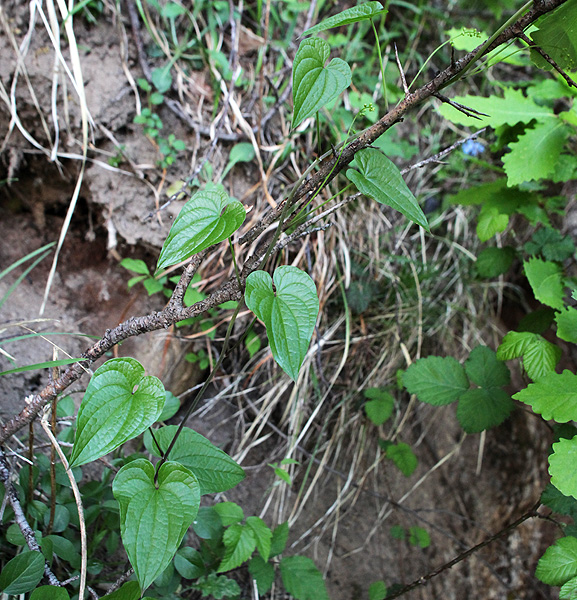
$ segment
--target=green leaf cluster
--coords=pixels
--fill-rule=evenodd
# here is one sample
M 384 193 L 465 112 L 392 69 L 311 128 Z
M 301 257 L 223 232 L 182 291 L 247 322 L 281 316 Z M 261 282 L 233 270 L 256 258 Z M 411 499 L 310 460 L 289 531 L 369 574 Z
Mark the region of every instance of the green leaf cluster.
M 452 357 L 430 357 L 419 359 L 403 373 L 402 380 L 404 385 L 409 392 L 416 395 L 419 400 L 437 406 L 445 405 L 457 401 L 457 418 L 463 429 L 468 433 L 477 433 L 501 424 L 509 415 L 513 409 L 514 405 L 510 397 L 502 388 L 510 383 L 510 371 L 497 357 L 494 351 L 485 346 L 478 346 L 472 350 L 464 366 Z M 471 384 L 477 385 L 471 389 Z

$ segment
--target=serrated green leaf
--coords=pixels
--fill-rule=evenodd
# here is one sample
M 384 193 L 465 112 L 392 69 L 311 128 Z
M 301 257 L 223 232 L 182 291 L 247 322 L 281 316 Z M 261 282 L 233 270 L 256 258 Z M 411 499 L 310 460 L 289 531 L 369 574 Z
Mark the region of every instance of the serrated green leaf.
M 480 345 L 474 348 L 465 362 L 465 370 L 468 377 L 472 382 L 481 387 L 489 388 L 494 387 L 502 387 L 510 384 L 510 372 L 506 365 L 501 361 L 497 359 L 495 351 L 488 347 Z
M 68 593 L 64 588 L 50 585 L 46 585 L 37 588 L 33 591 L 31 595 L 29 600 L 69 600 L 70 598 Z M 136 600 L 140 597 L 140 593 L 135 599 Z
M 371 19 L 389 12 L 384 9 L 381 3 L 377 1 L 372 1 L 359 4 L 321 21 L 321 22 L 305 31 L 301 36 L 308 36 L 331 28 L 343 26 Z
M 500 209 L 492 206 L 484 205 L 479 215 L 476 231 L 480 241 L 485 242 L 487 241 L 497 233 L 505 231 L 509 222 L 509 217 L 507 214 L 500 212 Z
M 189 527 L 198 513 L 200 502 L 200 487 L 196 478 L 188 469 L 175 462 L 166 462 L 160 468 L 155 486 L 155 467 L 146 459 L 137 459 L 121 468 L 114 479 L 112 490 L 120 508 L 120 525 L 123 544 L 142 590 L 148 588 L 157 577 L 163 572 L 171 561 Z
M 537 30 L 531 34 L 531 39 L 555 61 L 561 69 L 572 71 L 577 70 L 577 2 L 569 1 L 552 12 L 541 18 L 537 23 Z M 540 68 L 552 69 L 552 66 L 537 54 L 532 52 L 532 58 Z
M 511 267 L 515 254 L 514 248 L 507 246 L 503 248 L 492 247 L 483 249 L 477 257 L 475 267 L 480 277 L 487 278 L 494 278 L 507 272 Z
M 514 408 L 514 404 L 508 394 L 503 390 L 497 387 L 492 387 L 488 388 L 477 388 L 466 391 L 460 398 L 457 410 L 457 418 L 464 431 L 468 433 L 477 433 L 499 425 L 508 417 Z
M 509 186 L 515 186 L 524 182 L 550 178 L 555 171 L 557 163 L 569 134 L 568 128 L 559 120 L 550 119 L 546 121 L 539 122 L 531 129 L 526 130 L 524 134 L 520 136 L 517 141 L 509 144 L 509 151 L 503 158 L 503 163 Z
M 6 594 L 15 595 L 23 594 L 35 588 L 41 580 L 44 575 L 45 559 L 41 552 L 35 551 L 21 553 L 6 563 L 5 564 L 0 575 L 0 590 Z
M 553 452 L 549 457 L 549 472 L 551 476 L 551 483 L 565 495 L 577 498 L 577 471 L 575 468 L 577 457 L 577 436 L 570 439 L 560 439 L 560 441 L 552 445 Z
M 500 360 L 509 360 L 521 357 L 523 360 L 523 365 L 529 377 L 535 381 L 552 372 L 556 366 L 561 357 L 561 349 L 544 339 L 541 335 L 527 332 L 513 332 L 508 333 L 503 339 L 497 351 L 497 358 Z
M 386 585 L 384 581 L 380 580 L 372 583 L 369 587 L 369 600 L 384 600 L 387 595 L 387 589 Z
M 325 68 L 325 64 L 330 54 L 330 46 L 326 41 L 320 38 L 302 40 L 293 63 L 293 101 L 294 109 L 292 127 L 296 128 L 302 121 L 313 115 L 325 105 L 335 100 L 351 83 L 351 73 L 349 65 L 341 59 L 334 57 Z
M 524 269 L 536 299 L 541 302 L 555 309 L 560 310 L 564 308 L 564 286 L 563 271 L 560 265 L 552 262 L 542 260 L 538 258 L 532 258 L 524 262 Z
M 250 274 L 246 282 L 245 300 L 248 307 L 265 325 L 273 357 L 282 369 L 296 382 L 298 373 L 307 352 L 319 310 L 319 304 L 315 284 L 308 274 L 294 266 L 279 266 L 274 272 L 272 280 L 269 274 L 263 271 L 257 271 Z
M 432 356 L 418 360 L 406 370 L 402 377 L 403 383 L 409 393 L 415 394 L 420 401 L 437 406 L 445 405 L 456 401 L 470 386 L 465 370 L 457 360 L 451 357 L 438 357 Z
M 172 225 L 168 236 L 164 244 L 158 261 L 157 270 L 184 261 L 200 251 L 229 237 L 241 226 L 245 219 L 246 212 L 241 202 L 232 199 L 221 189 L 198 191 L 184 206 Z
M 540 255 L 546 260 L 561 262 L 571 257 L 575 252 L 575 245 L 569 236 L 564 236 L 556 229 L 552 227 L 543 227 L 534 233 L 530 241 L 525 244 L 523 248 L 525 252 L 533 256 Z
M 124 258 L 120 263 L 120 265 L 128 270 L 138 274 L 145 275 L 149 275 L 149 270 L 146 264 L 143 260 L 138 259 Z
M 270 557 L 274 557 L 280 554 L 285 550 L 286 544 L 288 540 L 289 528 L 288 521 L 280 524 L 273 530 L 271 542 Z
M 566 423 L 577 419 L 577 376 L 565 369 L 562 374 L 552 372 L 540 378 L 537 382 L 530 384 L 524 389 L 514 395 L 515 399 L 531 406 L 534 412 L 542 415 L 545 420 L 553 419 L 559 423 Z
M 563 494 L 559 489 L 550 483 L 546 487 L 541 496 L 541 503 L 549 507 L 553 512 L 570 516 L 575 520 L 577 516 L 577 501 L 574 497 Z
M 202 435 L 185 426 L 170 453 L 171 460 L 179 463 L 191 470 L 198 480 L 202 494 L 223 492 L 237 485 L 245 476 L 244 470 L 231 458 Z M 167 450 L 178 429 L 178 426 L 165 426 L 155 431 L 154 435 L 163 453 Z M 149 432 L 145 432 L 144 441 L 147 450 L 153 455 L 159 457 L 161 455 Z
M 223 536 L 223 541 L 225 548 L 223 557 L 217 572 L 226 572 L 239 566 L 250 558 L 256 547 L 256 538 L 253 529 L 249 527 L 241 525 L 237 523 L 230 526 L 225 532 Z
M 203 596 L 220 600 L 226 598 L 239 598 L 241 591 L 240 587 L 236 581 L 220 574 L 220 576 L 213 572 L 201 578 L 194 583 L 192 587 L 201 591 Z
M 374 425 L 378 426 L 383 424 L 391 417 L 394 406 L 394 399 L 392 395 L 385 390 L 378 388 L 371 388 L 364 390 L 365 397 L 370 398 L 365 404 L 365 412 Z
M 482 116 L 478 119 L 469 117 L 445 102 L 438 108 L 441 115 L 454 123 L 479 129 L 488 126 L 495 128 L 505 125 L 513 126 L 519 123 L 528 123 L 535 119 L 540 121 L 557 118 L 552 109 L 537 104 L 531 99 L 526 97 L 521 90 L 517 90 L 509 87 L 505 89 L 503 99 L 493 95 L 487 98 L 474 96 L 454 97 L 453 101 L 461 104 L 485 114 L 489 116 Z
M 409 477 L 415 470 L 418 464 L 418 459 L 409 445 L 400 441 L 398 444 L 392 444 L 387 447 L 386 452 L 386 457 L 392 460 L 405 477 Z
M 577 343 L 577 310 L 572 307 L 565 307 L 562 311 L 556 314 L 555 319 L 557 326 L 557 336 L 566 341 L 573 343 Z
M 577 575 L 577 538 L 568 536 L 557 540 L 552 546 L 550 546 L 546 551 L 539 561 L 536 571 L 537 578 L 549 585 L 558 586 L 562 585 Z
M 574 577 L 567 582 L 561 587 L 559 595 L 560 600 L 577 600 L 577 577 Z
M 376 149 L 368 148 L 360 151 L 356 154 L 355 161 L 360 170 L 349 169 L 346 174 L 349 180 L 365 195 L 400 212 L 409 219 L 429 231 L 427 219 L 413 194 L 407 186 L 398 169 L 383 153 Z
M 144 376 L 144 367 L 133 358 L 116 358 L 109 360 L 96 370 L 89 383 L 78 412 L 76 436 L 70 462 L 70 466 L 78 466 L 100 458 L 143 432 L 157 420 L 161 413 L 165 402 L 165 390 L 159 379 L 151 376 Z
M 256 546 L 258 551 L 264 560 L 268 561 L 270 555 L 272 535 L 272 531 L 270 529 L 261 518 L 254 516 L 249 516 L 246 521 L 246 525 L 253 530 L 256 541 Z
M 222 524 L 225 527 L 238 523 L 244 519 L 244 513 L 242 508 L 234 502 L 221 502 L 213 507 L 219 516 Z
M 430 536 L 427 530 L 422 527 L 418 526 L 413 526 L 409 528 L 409 543 L 414 546 L 417 546 L 421 548 L 426 548 L 431 544 L 431 540 Z
M 263 596 L 271 589 L 275 577 L 274 568 L 272 564 L 264 561 L 261 556 L 256 555 L 251 559 L 248 565 L 249 572 L 257 584 L 257 588 L 260 595 Z
M 329 600 L 324 580 L 320 572 L 311 559 L 303 556 L 294 556 L 281 559 L 280 570 L 283 584 L 287 592 L 293 596 L 297 600 Z

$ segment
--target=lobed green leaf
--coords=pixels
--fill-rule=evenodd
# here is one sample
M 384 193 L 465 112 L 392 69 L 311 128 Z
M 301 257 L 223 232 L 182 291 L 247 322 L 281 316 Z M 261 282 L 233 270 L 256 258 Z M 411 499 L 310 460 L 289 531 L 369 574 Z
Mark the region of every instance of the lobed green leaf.
M 261 596 L 264 596 L 271 588 L 275 578 L 274 567 L 271 563 L 264 561 L 262 557 L 257 555 L 250 560 L 248 567 L 249 572 L 256 582 L 258 591 Z
M 479 345 L 472 350 L 468 358 L 465 362 L 465 370 L 468 377 L 472 382 L 481 387 L 489 388 L 494 387 L 502 387 L 510 384 L 510 373 L 508 368 L 502 361 L 498 360 L 495 351 L 486 346 Z
M 520 135 L 517 141 L 509 144 L 509 152 L 503 158 L 503 163 L 509 186 L 515 186 L 525 182 L 551 178 L 556 169 L 558 161 L 569 135 L 569 128 L 559 120 L 550 119 L 538 123 L 531 129 L 526 130 L 524 134 Z
M 564 423 L 577 420 L 577 375 L 565 369 L 561 374 L 552 372 L 542 377 L 536 382 L 530 384 L 524 389 L 514 395 L 515 399 L 531 406 L 534 412 L 542 415 L 545 420 L 553 419 L 559 423 Z

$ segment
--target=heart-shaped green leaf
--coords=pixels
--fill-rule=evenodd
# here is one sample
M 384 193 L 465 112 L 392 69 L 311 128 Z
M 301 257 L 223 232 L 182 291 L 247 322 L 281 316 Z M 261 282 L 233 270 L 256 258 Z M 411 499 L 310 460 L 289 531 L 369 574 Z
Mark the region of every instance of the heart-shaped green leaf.
M 380 15 L 386 14 L 388 11 L 384 9 L 381 3 L 377 1 L 370 1 L 352 7 L 324 20 L 318 24 L 304 32 L 302 36 L 311 35 L 332 28 L 351 24 L 371 19 Z
M 273 357 L 282 369 L 296 382 L 298 372 L 306 354 L 311 339 L 319 309 L 319 303 L 314 283 L 308 274 L 293 266 L 281 266 L 276 269 L 272 279 L 269 274 L 263 271 L 257 271 L 250 274 L 246 282 L 245 300 L 248 307 L 265 324 Z
M 357 152 L 355 159 L 360 170 L 349 169 L 346 175 L 362 193 L 400 212 L 412 221 L 429 230 L 428 222 L 416 199 L 405 183 L 397 167 L 383 154 L 378 149 L 368 148 Z
M 320 108 L 336 99 L 351 83 L 351 71 L 349 65 L 341 59 L 337 58 L 332 59 L 328 65 L 324 66 L 330 54 L 330 46 L 326 41 L 320 38 L 302 40 L 293 63 L 293 98 L 294 110 L 292 127 L 296 127 L 305 119 L 316 113 Z
M 134 358 L 116 358 L 105 362 L 92 376 L 78 412 L 76 437 L 70 462 L 70 466 L 78 466 L 95 460 L 107 454 L 125 442 L 139 435 L 157 420 L 161 413 L 165 402 L 165 391 L 163 385 L 157 377 L 144 376 L 144 367 Z
M 199 191 L 184 206 L 174 222 L 162 249 L 156 270 L 172 265 L 189 258 L 202 250 L 231 236 L 242 224 L 246 216 L 246 212 L 241 202 L 232 199 L 221 189 Z
M 189 428 L 184 427 L 170 453 L 171 459 L 190 469 L 198 479 L 202 494 L 223 492 L 237 485 L 245 476 L 243 469 L 223 451 L 215 446 L 206 438 Z M 154 437 L 163 452 L 167 450 L 178 428 L 177 426 L 165 426 L 154 432 Z M 144 437 L 145 446 L 150 453 L 156 456 L 160 456 L 158 449 L 151 435 L 147 432 Z
M 174 556 L 187 530 L 192 523 L 198 512 L 200 501 L 200 488 L 197 478 L 187 469 L 176 462 L 166 462 L 159 469 L 156 485 L 154 479 L 154 466 L 146 459 L 138 459 L 124 466 L 115 477 L 113 484 L 113 494 L 120 506 L 120 523 L 122 540 L 131 564 L 143 591 L 162 573 Z

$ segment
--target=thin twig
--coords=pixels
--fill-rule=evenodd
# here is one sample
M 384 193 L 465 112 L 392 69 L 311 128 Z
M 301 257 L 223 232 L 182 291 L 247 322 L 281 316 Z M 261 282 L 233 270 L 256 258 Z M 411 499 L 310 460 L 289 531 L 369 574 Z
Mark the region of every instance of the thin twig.
M 433 95 L 441 101 L 450 105 L 467 116 L 475 119 L 482 120 L 481 117 L 482 116 L 488 117 L 489 115 L 476 110 L 454 101 L 436 91 Z
M 401 170 L 402 175 L 431 163 L 437 163 L 445 156 L 463 144 L 470 140 L 474 140 L 486 130 L 486 128 L 482 128 L 476 132 L 456 142 L 433 156 L 418 162 Z
M 396 43 L 394 43 L 395 54 L 397 65 L 399 69 L 403 89 L 406 97 L 410 94 L 410 93 L 406 80 L 405 76 L 404 71 L 400 62 L 398 51 Z
M 422 585 L 462 561 L 466 559 L 473 554 L 506 534 L 516 528 L 528 519 L 539 516 L 537 510 L 541 504 L 539 501 L 528 511 L 512 523 L 502 529 L 482 542 L 470 548 L 452 560 L 446 563 L 422 577 L 405 586 L 397 592 L 387 596 L 387 600 L 392 600 L 401 596 Z
M 486 53 L 517 36 L 519 31 L 526 28 L 541 16 L 555 9 L 568 0 L 542 0 L 534 5 L 512 25 L 506 28 L 489 43 L 483 45 L 464 56 L 400 102 L 376 123 L 363 132 L 343 149 L 337 157 L 329 158 L 322 162 L 318 171 L 295 189 L 290 198 L 291 206 L 295 206 L 304 198 L 311 197 L 319 188 L 328 184 L 351 162 L 358 151 L 369 146 L 392 126 L 403 119 L 406 113 L 424 102 L 452 81 Z M 242 290 L 237 280 L 229 280 L 206 299 L 188 308 L 168 307 L 164 310 L 141 317 L 131 318 L 105 333 L 101 339 L 84 353 L 85 361 L 71 366 L 54 382 L 50 382 L 41 392 L 26 399 L 26 407 L 0 429 L 0 444 L 5 443 L 8 438 L 33 420 L 45 404 L 80 378 L 86 368 L 120 341 L 147 332 L 169 327 L 176 322 L 202 313 L 228 300 L 241 300 Z M 249 243 L 281 216 L 286 207 L 283 201 L 265 215 L 241 241 Z M 249 259 L 242 270 L 241 285 L 251 272 L 258 267 L 258 263 Z
M 544 51 L 541 47 L 537 45 L 527 36 L 522 32 L 521 32 L 516 36 L 525 42 L 529 47 L 529 48 L 534 50 L 540 54 L 542 58 L 546 61 L 564 78 L 568 85 L 577 88 L 577 83 L 557 64 L 555 60 Z
M 87 547 L 86 528 L 82 503 L 82 499 L 76 482 L 67 460 L 59 444 L 50 427 L 48 420 L 48 415 L 46 412 L 40 421 L 43 429 L 50 440 L 60 459 L 70 483 L 76 503 L 78 512 L 81 546 L 81 563 L 79 593 L 79 599 L 84 600 L 84 596 L 86 585 L 87 563 Z
M 17 493 L 12 483 L 10 474 L 11 470 L 2 448 L 0 448 L 0 480 L 4 485 L 8 499 L 15 515 L 15 521 L 19 527 L 25 539 L 27 545 L 30 550 L 41 552 L 41 549 L 36 539 L 34 532 L 28 522 L 19 501 Z M 51 585 L 60 587 L 61 584 L 49 567 L 47 561 L 45 561 L 44 572 L 50 584 Z

